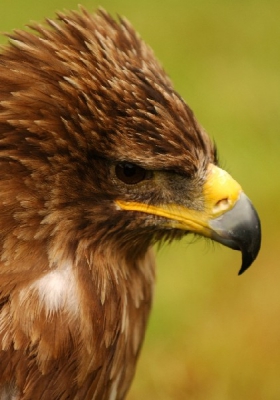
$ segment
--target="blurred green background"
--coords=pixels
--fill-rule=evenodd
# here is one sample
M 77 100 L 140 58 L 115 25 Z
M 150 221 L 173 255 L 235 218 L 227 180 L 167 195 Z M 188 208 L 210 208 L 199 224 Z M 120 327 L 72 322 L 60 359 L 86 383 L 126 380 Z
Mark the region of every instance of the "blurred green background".
M 280 0 L 229 1 L 183 0 L 140 1 L 118 0 L 85 0 L 81 3 L 92 11 L 100 5 L 112 13 L 126 16 L 145 40 L 149 43 L 173 80 L 174 84 L 218 146 L 221 164 L 240 182 L 258 210 L 262 221 L 263 243 L 259 258 L 243 276 L 236 276 L 241 262 L 239 253 L 201 240 L 194 243 L 190 237 L 158 252 L 157 284 L 153 311 L 136 376 L 127 400 L 184 400 L 280 400 L 280 278 L 279 257 L 280 253 L 279 228 L 280 160 Z M 73 0 L 51 0 L 47 2 L 35 0 L 0 0 L 0 31 L 8 31 L 22 27 L 31 20 L 41 20 L 45 17 L 53 17 L 56 10 L 77 9 L 77 2 Z

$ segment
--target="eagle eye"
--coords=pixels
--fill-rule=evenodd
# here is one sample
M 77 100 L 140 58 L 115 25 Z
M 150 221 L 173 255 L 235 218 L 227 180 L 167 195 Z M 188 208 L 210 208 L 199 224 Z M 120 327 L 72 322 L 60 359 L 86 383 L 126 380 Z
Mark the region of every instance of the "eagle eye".
M 142 181 L 146 178 L 146 173 L 147 171 L 143 168 L 136 165 L 132 163 L 126 162 L 122 162 L 124 163 L 117 163 L 115 167 L 115 171 L 117 178 L 126 184 L 133 185 L 138 183 Z

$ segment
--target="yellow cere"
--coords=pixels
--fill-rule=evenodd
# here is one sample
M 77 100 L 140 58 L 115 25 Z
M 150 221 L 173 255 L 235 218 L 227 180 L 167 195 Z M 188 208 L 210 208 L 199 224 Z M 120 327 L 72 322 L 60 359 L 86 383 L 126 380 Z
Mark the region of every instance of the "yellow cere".
M 208 209 L 213 218 L 214 218 L 233 208 L 240 195 L 242 191 L 241 187 L 227 172 L 220 168 L 212 164 L 209 164 L 207 178 L 204 185 L 203 190 L 206 208 Z

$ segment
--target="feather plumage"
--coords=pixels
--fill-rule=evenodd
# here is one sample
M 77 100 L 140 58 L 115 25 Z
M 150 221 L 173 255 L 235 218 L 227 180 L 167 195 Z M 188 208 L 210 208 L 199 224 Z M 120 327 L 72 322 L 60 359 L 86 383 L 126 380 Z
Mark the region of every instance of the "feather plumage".
M 100 10 L 93 16 L 83 11 L 58 14 L 58 20 L 47 20 L 47 25 L 31 25 L 34 32 L 15 31 L 0 56 L 0 288 L 0 397 L 7 399 L 40 400 L 87 399 L 123 399 L 132 380 L 152 301 L 155 269 L 151 246 L 157 240 L 182 236 L 186 232 L 166 225 L 165 219 L 155 215 L 121 211 L 115 201 L 119 198 L 151 204 L 177 203 L 187 205 L 196 210 L 203 209 L 202 185 L 205 180 L 208 163 L 216 163 L 214 146 L 195 118 L 191 110 L 174 90 L 170 81 L 151 51 L 126 20 L 115 21 L 104 11 Z M 144 181 L 130 186 L 118 179 L 115 173 L 116 163 L 132 163 L 146 173 Z

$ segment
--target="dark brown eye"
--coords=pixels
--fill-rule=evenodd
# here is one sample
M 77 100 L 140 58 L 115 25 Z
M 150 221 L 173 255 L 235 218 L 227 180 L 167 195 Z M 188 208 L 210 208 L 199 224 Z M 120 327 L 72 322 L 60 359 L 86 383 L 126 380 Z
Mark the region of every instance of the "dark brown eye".
M 122 163 L 120 163 L 116 165 L 115 170 L 116 175 L 118 179 L 127 184 L 132 184 L 130 185 L 136 184 L 144 180 L 146 176 L 146 170 L 134 164 L 126 162 Z

